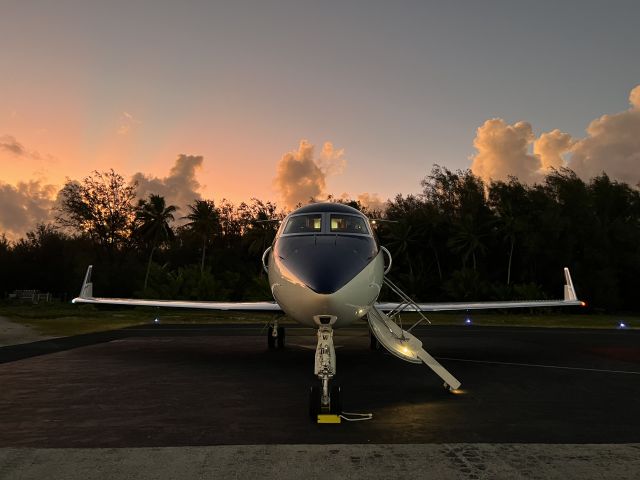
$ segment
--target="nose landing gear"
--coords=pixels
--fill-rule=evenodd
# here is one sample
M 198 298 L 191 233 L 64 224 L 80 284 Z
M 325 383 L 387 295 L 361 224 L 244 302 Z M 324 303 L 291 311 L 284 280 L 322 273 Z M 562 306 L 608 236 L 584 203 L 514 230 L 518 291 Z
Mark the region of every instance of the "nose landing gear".
M 331 325 L 321 325 L 318 329 L 317 336 L 318 340 L 315 357 L 315 362 L 314 373 L 320 381 L 322 385 L 311 387 L 310 396 L 310 416 L 313 421 L 317 421 L 319 414 L 327 414 L 340 415 L 342 410 L 341 399 L 341 391 L 340 387 L 329 388 L 329 382 L 335 376 L 336 370 L 336 361 L 335 350 L 333 342 L 333 331 Z
M 330 396 L 329 405 L 328 407 L 323 407 L 321 402 L 322 396 L 320 385 L 310 387 L 309 408 L 310 419 L 314 422 L 318 422 L 318 415 L 327 414 L 338 416 L 342 414 L 342 396 L 341 387 L 337 386 L 332 387 Z

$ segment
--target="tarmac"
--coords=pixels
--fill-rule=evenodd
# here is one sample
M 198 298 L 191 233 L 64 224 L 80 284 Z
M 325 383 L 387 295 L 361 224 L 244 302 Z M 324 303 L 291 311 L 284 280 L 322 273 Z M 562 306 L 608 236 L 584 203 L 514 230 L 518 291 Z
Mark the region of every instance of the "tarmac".
M 60 478 L 94 478 L 79 474 L 85 461 L 117 475 L 116 465 L 148 463 L 156 456 L 175 458 L 178 463 L 197 457 L 190 477 L 205 478 L 224 463 L 230 476 L 252 477 L 250 466 L 268 464 L 261 472 L 268 475 L 276 464 L 281 479 L 302 476 L 387 478 L 392 472 L 419 471 L 437 478 L 603 478 L 633 478 L 640 469 L 640 331 L 625 330 L 559 329 L 431 326 L 414 330 L 429 352 L 462 381 L 461 391 L 454 395 L 442 389 L 442 381 L 424 366 L 405 363 L 389 354 L 370 350 L 367 327 L 335 331 L 338 373 L 333 382 L 342 386 L 345 411 L 374 414 L 370 421 L 325 425 L 313 424 L 308 418 L 308 391 L 313 382 L 314 330 L 287 326 L 287 348 L 270 352 L 260 325 L 152 325 L 0 348 L 0 478 L 37 478 L 43 464 L 60 469 Z M 154 468 L 132 470 L 127 478 L 163 478 L 146 474 L 157 470 L 163 462 L 153 462 Z M 283 462 L 280 456 L 304 459 L 299 463 Z M 328 464 L 318 470 L 315 461 L 326 457 Z

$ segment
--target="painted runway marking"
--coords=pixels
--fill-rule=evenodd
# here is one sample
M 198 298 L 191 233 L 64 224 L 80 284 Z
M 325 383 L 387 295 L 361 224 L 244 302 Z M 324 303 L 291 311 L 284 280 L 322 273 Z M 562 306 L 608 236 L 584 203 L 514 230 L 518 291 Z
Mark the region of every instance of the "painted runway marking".
M 605 373 L 614 373 L 623 374 L 640 375 L 640 372 L 634 371 L 614 370 L 579 367 L 575 367 L 554 365 L 534 364 L 510 362 L 491 361 L 467 359 L 444 357 L 435 357 L 437 360 L 456 361 L 472 363 L 493 364 L 499 365 L 518 366 L 544 368 L 559 369 L 570 370 L 587 371 Z

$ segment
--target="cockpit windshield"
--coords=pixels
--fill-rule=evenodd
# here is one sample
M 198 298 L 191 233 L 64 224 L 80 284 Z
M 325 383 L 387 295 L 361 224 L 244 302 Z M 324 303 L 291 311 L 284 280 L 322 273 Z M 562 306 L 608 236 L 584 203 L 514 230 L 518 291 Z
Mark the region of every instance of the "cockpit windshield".
M 288 221 L 283 233 L 285 234 L 308 233 L 320 233 L 322 230 L 322 214 L 310 214 L 308 215 L 296 215 L 291 217 Z
M 289 217 L 285 224 L 281 234 L 286 235 L 314 234 L 333 235 L 339 234 L 348 235 L 362 235 L 371 236 L 371 232 L 366 217 L 359 215 L 344 213 L 316 212 L 318 213 L 300 214 L 294 214 Z
M 332 214 L 330 216 L 330 233 L 369 234 L 364 218 L 354 215 Z

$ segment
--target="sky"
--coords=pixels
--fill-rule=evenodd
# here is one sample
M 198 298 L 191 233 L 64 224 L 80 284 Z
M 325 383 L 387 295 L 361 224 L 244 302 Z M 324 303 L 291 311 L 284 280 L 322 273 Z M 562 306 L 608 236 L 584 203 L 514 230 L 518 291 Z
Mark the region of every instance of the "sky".
M 640 3 L 636 1 L 441 2 L 419 1 L 174 1 L 0 1 L 0 230 L 18 234 L 35 222 L 46 220 L 50 201 L 67 178 L 80 179 L 94 171 L 111 169 L 139 181 L 144 195 L 155 188 L 183 203 L 189 195 L 238 202 L 256 197 L 289 206 L 313 196 L 346 196 L 373 203 L 401 194 L 416 193 L 433 164 L 473 171 L 489 181 L 513 174 L 535 183 L 548 168 L 567 165 L 586 178 L 605 170 L 615 178 L 637 185 L 640 168 L 640 89 L 632 90 L 640 84 Z

